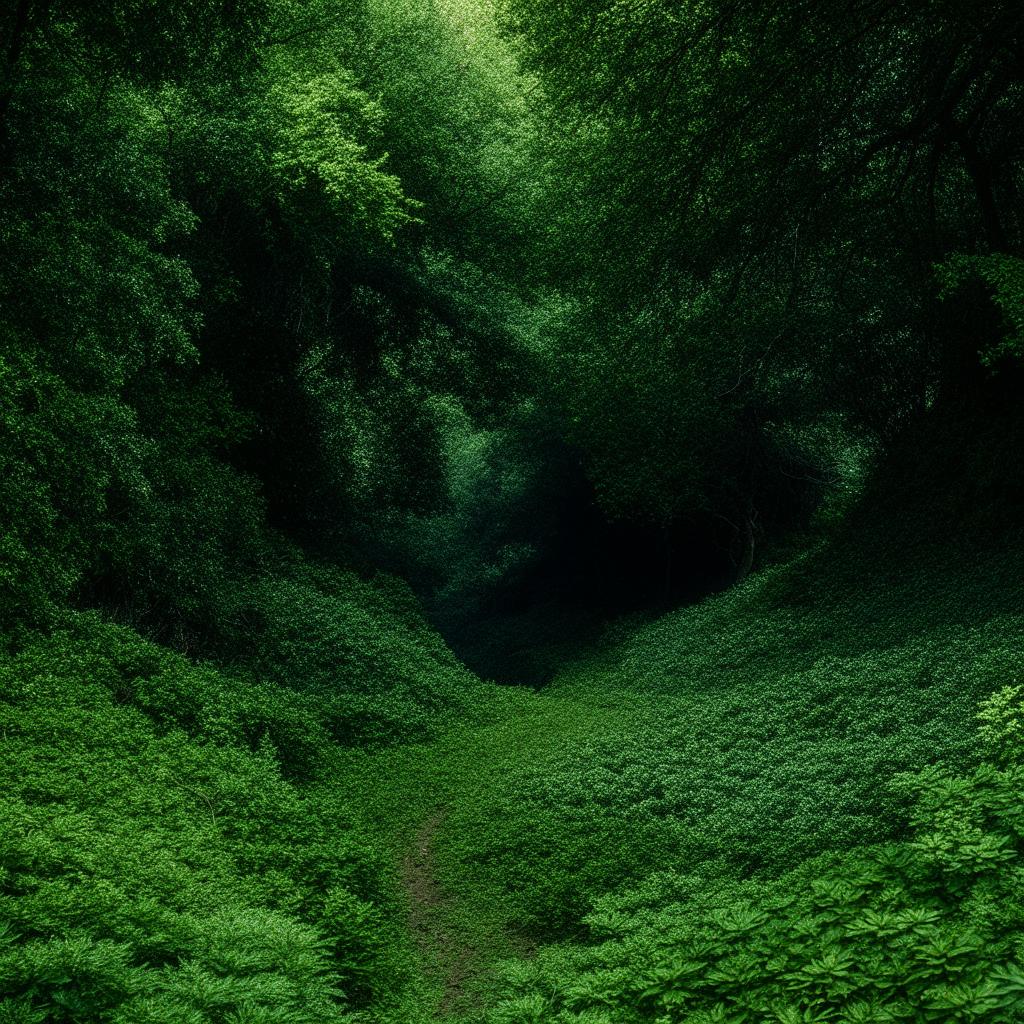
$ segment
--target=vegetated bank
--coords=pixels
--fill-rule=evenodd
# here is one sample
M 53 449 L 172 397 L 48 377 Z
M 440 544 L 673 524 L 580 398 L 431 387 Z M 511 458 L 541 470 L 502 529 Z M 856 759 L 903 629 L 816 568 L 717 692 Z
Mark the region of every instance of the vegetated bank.
M 1019 998 L 1017 874 L 1011 869 L 1020 844 L 1013 789 L 1019 779 L 1024 620 L 1020 591 L 1019 487 L 1004 474 L 1020 431 L 1018 417 L 996 417 L 970 442 L 954 419 L 925 422 L 877 473 L 866 497 L 830 539 L 724 594 L 608 639 L 601 652 L 582 652 L 551 686 L 514 704 L 506 720 L 428 745 L 357 757 L 348 776 L 369 827 L 396 850 L 413 841 L 418 822 L 431 821 L 434 869 L 445 900 L 431 909 L 475 956 L 461 1009 L 497 1021 L 798 1020 L 839 1014 L 841 1020 L 1013 1020 Z M 448 951 L 426 951 L 429 976 L 443 989 Z M 952 471 L 945 453 L 957 446 L 960 468 Z

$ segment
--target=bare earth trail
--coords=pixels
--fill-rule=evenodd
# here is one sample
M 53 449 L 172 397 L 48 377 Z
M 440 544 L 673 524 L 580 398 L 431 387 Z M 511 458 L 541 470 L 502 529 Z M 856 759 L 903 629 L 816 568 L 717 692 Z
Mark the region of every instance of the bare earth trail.
M 449 1016 L 465 1005 L 467 984 L 475 975 L 478 962 L 476 954 L 444 920 L 448 899 L 437 878 L 434 847 L 437 834 L 444 820 L 445 811 L 437 808 L 423 823 L 401 862 L 401 880 L 410 902 L 409 927 L 413 938 L 433 976 L 440 983 L 442 992 L 437 1011 L 439 1017 Z
M 499 693 L 506 706 L 496 709 L 492 721 L 458 728 L 430 743 L 349 754 L 333 774 L 329 789 L 352 794 L 352 814 L 393 858 L 394 878 L 405 898 L 405 925 L 426 985 L 421 993 L 431 1004 L 418 1006 L 438 1020 L 458 1021 L 479 1012 L 489 999 L 492 982 L 508 960 L 533 958 L 537 942 L 516 922 L 516 902 L 484 866 L 459 861 L 458 832 L 467 817 L 492 804 L 492 792 L 503 792 L 509 772 L 596 733 L 610 713 L 600 702 L 584 702 L 512 689 Z M 617 723 L 622 719 L 622 706 L 612 708 Z

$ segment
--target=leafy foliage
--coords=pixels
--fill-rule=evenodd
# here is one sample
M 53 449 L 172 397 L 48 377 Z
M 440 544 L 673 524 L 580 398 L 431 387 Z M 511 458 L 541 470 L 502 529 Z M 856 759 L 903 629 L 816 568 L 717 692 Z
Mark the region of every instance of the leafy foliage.
M 544 207 L 555 225 L 547 260 L 564 293 L 554 320 L 553 373 L 576 440 L 587 453 L 600 496 L 612 514 L 684 519 L 707 507 L 734 523 L 737 534 L 786 532 L 836 464 L 828 452 L 804 444 L 778 445 L 780 428 L 793 439 L 831 425 L 834 451 L 843 452 L 861 431 L 887 442 L 931 403 L 969 397 L 983 405 L 991 390 L 977 353 L 999 350 L 998 333 L 982 289 L 965 289 L 941 306 L 931 277 L 934 263 L 983 268 L 988 280 L 1011 271 L 1023 243 L 1018 179 L 1023 153 L 1018 124 L 1024 93 L 1013 63 L 1024 25 L 1019 11 L 995 0 L 966 12 L 954 5 L 875 2 L 776 6 L 744 1 L 730 5 L 509 0 L 506 21 L 556 108 L 548 153 L 561 173 Z
M 312 803 L 281 776 L 282 767 L 294 771 L 326 753 L 330 742 L 315 715 L 281 689 L 234 680 L 209 668 L 196 667 L 132 634 L 85 617 L 66 633 L 30 645 L 2 668 L 3 817 L 0 890 L 6 929 L 0 963 L 0 992 L 9 1020 L 210 1021 L 214 1020 L 319 1021 L 342 1019 L 370 999 L 386 999 L 403 969 L 381 923 L 393 901 L 380 858 L 336 804 Z
M 999 0 L 716 5 L 648 0 L 113 0 L 13 0 L 0 22 L 0 1023 L 415 1024 L 455 1013 L 492 1024 L 1014 1021 L 1023 1018 L 1024 662 L 1020 646 L 1020 356 L 1024 354 L 1023 11 Z M 737 582 L 729 592 L 655 619 L 649 606 L 586 652 L 574 641 L 572 593 L 617 585 L 632 529 L 659 550 L 662 602 Z M 456 657 L 425 616 L 495 660 L 517 642 L 530 664 L 558 663 L 558 679 L 541 693 L 484 684 Z
M 901 555 L 898 542 L 874 551 L 862 532 L 856 549 L 805 557 L 695 608 L 664 617 L 566 670 L 548 689 L 552 698 L 606 708 L 596 725 L 522 761 L 515 757 L 491 784 L 485 801 L 471 800 L 453 816 L 447 842 L 455 873 L 511 902 L 513 919 L 539 938 L 574 936 L 593 899 L 659 870 L 729 877 L 773 877 L 822 852 L 886 841 L 899 834 L 904 802 L 883 786 L 895 772 L 921 770 L 938 756 L 962 767 L 975 744 L 964 727 L 979 700 L 1024 671 L 1017 643 L 1021 623 L 1011 580 L 1019 569 L 1000 552 L 983 559 L 975 551 L 953 558 L 952 548 Z M 876 571 L 879 564 L 899 568 L 897 577 Z
M 947 295 L 972 276 L 978 276 L 992 291 L 994 300 L 1005 319 L 1005 337 L 995 346 L 982 353 L 982 360 L 990 366 L 1003 356 L 1020 356 L 1024 347 L 1024 262 L 1019 257 L 998 253 L 982 256 L 955 256 L 939 267 L 941 282 Z
M 839 1021 L 849 1022 L 1012 1021 L 1022 1008 L 1020 871 L 1014 866 L 1023 842 L 1016 797 L 1021 768 L 1019 743 L 989 746 L 1005 767 L 987 761 L 963 776 L 938 765 L 897 779 L 896 788 L 911 799 L 912 839 L 813 860 L 774 881 L 725 884 L 706 877 L 660 872 L 634 889 L 602 899 L 587 920 L 593 945 L 550 949 L 534 965 L 509 976 L 505 996 L 487 1019 L 506 1024 L 533 1021 Z M 988 701 L 982 713 L 989 733 L 1013 719 L 1010 692 Z

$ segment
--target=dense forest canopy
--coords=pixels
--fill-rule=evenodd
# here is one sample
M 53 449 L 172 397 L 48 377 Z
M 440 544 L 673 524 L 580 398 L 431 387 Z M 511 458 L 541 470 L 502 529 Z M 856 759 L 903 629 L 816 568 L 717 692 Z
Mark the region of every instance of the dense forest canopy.
M 33 616 L 72 591 L 197 642 L 239 615 L 237 582 L 268 558 L 266 523 L 301 541 L 336 548 L 352 541 L 359 523 L 436 509 L 445 499 L 444 436 L 465 419 L 481 425 L 522 401 L 532 367 L 524 276 L 506 268 L 512 251 L 516 270 L 528 266 L 530 179 L 518 171 L 529 159 L 533 126 L 515 70 L 483 14 L 418 5 L 115 5 L 106 20 L 87 7 L 26 3 L 8 15 L 4 129 L 4 299 L 11 446 L 5 449 L 6 505 L 18 513 L 8 532 L 5 608 Z
M 5 607 L 31 617 L 70 593 L 201 646 L 240 615 L 238 582 L 269 556 L 264 523 L 331 556 L 392 565 L 457 606 L 487 579 L 531 572 L 567 530 L 546 494 L 565 475 L 580 518 L 595 495 L 606 517 L 637 525 L 599 544 L 694 559 L 687 536 L 723 549 L 722 565 L 698 586 L 747 572 L 764 540 L 798 529 L 916 415 L 938 403 L 986 402 L 1015 375 L 1020 326 L 1021 25 L 1014 5 L 869 4 L 713 5 L 404 3 L 110 5 L 100 12 L 70 4 L 19 3 L 6 15 L 2 120 L 8 445 Z M 423 561 L 424 529 L 464 577 L 455 581 Z M 494 492 L 504 522 L 483 538 L 469 523 Z
M 0 1024 L 419 1022 L 449 1015 L 493 1024 L 1016 1021 L 1024 1011 L 1022 836 L 1020 521 L 1024 308 L 1024 8 L 1004 0 L 686 0 L 9 0 L 0 18 Z

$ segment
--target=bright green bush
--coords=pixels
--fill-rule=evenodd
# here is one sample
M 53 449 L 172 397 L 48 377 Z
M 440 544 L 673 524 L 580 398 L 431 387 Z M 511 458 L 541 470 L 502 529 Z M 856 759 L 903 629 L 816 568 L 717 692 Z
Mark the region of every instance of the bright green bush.
M 1024 822 L 1018 798 L 1024 775 L 1019 746 L 1010 741 L 988 746 L 1003 766 L 987 761 L 963 775 L 937 765 L 897 779 L 896 788 L 911 801 L 911 835 L 906 841 L 817 858 L 772 882 L 729 883 L 710 875 L 654 874 L 631 890 L 601 900 L 587 921 L 592 944 L 550 948 L 533 964 L 510 969 L 503 998 L 486 1019 L 494 1024 L 540 1024 L 544 1022 L 727 1024 L 775 1021 L 784 1024 L 835 1021 L 854 1024 L 1017 1021 L 1024 1008 L 1024 876 L 1017 862 L 1024 849 Z M 984 705 L 987 735 L 1019 717 L 1003 694 Z
M 0 1019 L 5 1021 L 300 1022 L 338 1020 L 370 1001 L 384 1005 L 400 990 L 404 969 L 396 944 L 394 897 L 382 857 L 335 800 L 307 798 L 281 774 L 311 772 L 330 743 L 321 724 L 292 692 L 197 667 L 125 630 L 86 617 L 50 639 L 40 639 L 0 667 L 0 918 L 5 924 L 0 964 Z

